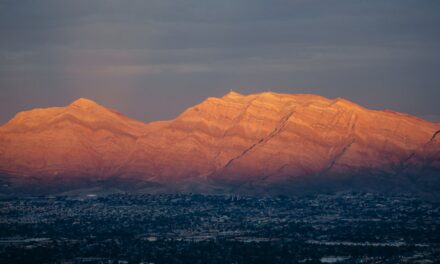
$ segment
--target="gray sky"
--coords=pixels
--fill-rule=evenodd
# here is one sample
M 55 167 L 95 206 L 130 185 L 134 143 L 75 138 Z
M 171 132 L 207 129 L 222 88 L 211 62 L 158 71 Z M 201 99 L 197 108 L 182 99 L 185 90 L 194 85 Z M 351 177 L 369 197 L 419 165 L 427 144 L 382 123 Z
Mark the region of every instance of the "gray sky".
M 186 108 L 210 96 L 220 96 L 232 89 L 242 93 L 252 93 L 268 90 L 287 93 L 313 93 L 332 98 L 342 97 L 374 109 L 392 109 L 440 121 L 440 0 L 349 0 L 345 1 L 327 0 L 199 0 L 154 1 L 142 0 L 0 0 L 0 123 L 4 123 L 17 112 L 36 107 L 63 106 L 80 97 L 89 98 L 134 118 L 149 121 L 173 118 Z

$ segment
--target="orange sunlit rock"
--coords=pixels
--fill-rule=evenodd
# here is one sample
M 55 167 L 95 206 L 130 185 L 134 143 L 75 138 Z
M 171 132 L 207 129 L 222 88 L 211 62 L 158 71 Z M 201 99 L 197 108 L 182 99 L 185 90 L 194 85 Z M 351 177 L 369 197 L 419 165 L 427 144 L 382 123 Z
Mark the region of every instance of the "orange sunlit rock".
M 359 173 L 383 173 L 391 175 L 407 172 L 432 171 L 438 172 L 440 168 L 440 144 L 437 132 L 440 128 L 440 124 L 431 123 L 415 117 L 391 111 L 372 111 L 340 98 L 332 100 L 317 95 L 265 93 L 246 95 L 231 92 L 220 98 L 209 98 L 199 104 L 189 108 L 174 120 L 146 124 L 126 117 L 86 99 L 80 99 L 65 107 L 38 109 L 19 113 L 0 129 L 0 170 L 4 175 L 31 176 L 44 179 L 85 177 L 105 179 L 113 177 L 136 178 L 160 182 L 177 182 L 203 179 L 209 181 L 270 183 L 311 176 L 334 177 Z

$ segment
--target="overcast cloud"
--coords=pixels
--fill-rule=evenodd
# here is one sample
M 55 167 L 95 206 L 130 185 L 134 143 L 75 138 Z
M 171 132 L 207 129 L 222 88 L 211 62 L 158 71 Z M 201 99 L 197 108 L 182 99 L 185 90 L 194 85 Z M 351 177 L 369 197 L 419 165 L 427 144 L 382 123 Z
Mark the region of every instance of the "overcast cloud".
M 374 109 L 390 108 L 440 121 L 440 1 L 416 0 L 411 1 L 399 0 L 351 0 L 347 1 L 325 0 L 220 0 L 178 0 L 174 1 L 114 0 L 0 0 L 0 123 L 7 122 L 16 112 L 31 108 L 65 105 L 79 97 L 86 97 L 118 110 L 131 117 L 147 121 L 173 118 L 187 107 L 211 96 L 220 96 L 232 89 L 242 93 L 250 93 L 268 90 L 289 93 L 314 93 L 329 97 L 343 97 Z

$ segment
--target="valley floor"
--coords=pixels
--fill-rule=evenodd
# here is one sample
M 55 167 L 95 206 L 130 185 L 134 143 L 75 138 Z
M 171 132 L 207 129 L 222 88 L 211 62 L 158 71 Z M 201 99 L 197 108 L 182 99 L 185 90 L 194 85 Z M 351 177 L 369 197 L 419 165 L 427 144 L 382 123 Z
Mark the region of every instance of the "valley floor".
M 0 263 L 438 263 L 440 259 L 440 204 L 406 196 L 387 196 L 368 193 L 342 193 L 341 194 L 292 197 L 209 196 L 187 194 L 163 195 L 143 195 L 115 194 L 103 196 L 88 194 L 77 196 L 48 196 L 0 199 Z

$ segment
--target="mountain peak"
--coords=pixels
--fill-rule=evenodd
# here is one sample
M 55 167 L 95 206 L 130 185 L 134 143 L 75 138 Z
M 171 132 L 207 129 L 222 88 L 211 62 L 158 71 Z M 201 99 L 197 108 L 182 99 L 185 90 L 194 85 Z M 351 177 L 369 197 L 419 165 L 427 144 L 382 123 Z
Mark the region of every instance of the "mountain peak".
M 95 102 L 89 99 L 85 98 L 79 98 L 70 104 L 70 106 L 80 107 L 87 108 L 98 106 L 99 105 Z
M 264 99 L 269 98 L 273 98 L 287 96 L 284 94 L 276 93 L 269 91 L 264 91 L 266 92 L 262 92 L 256 95 L 259 96 L 257 97 Z
M 243 97 L 243 95 L 232 90 L 231 89 L 228 93 L 223 96 L 223 98 L 236 98 Z

